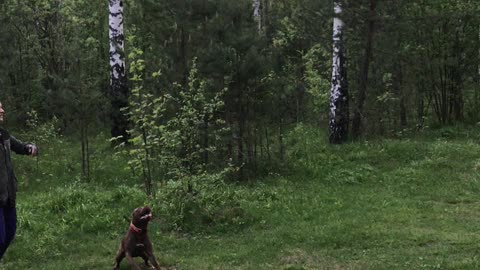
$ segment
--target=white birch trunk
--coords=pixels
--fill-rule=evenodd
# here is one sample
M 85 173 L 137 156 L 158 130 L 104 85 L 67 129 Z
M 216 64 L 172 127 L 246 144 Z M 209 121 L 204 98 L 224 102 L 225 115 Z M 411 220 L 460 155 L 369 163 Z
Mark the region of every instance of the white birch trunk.
M 348 107 L 348 92 L 345 63 L 343 41 L 342 34 L 343 36 L 344 23 L 340 16 L 342 13 L 342 6 L 339 0 L 334 0 L 334 7 L 333 36 L 333 51 L 332 74 L 330 98 L 329 129 L 329 139 L 331 143 L 342 143 L 347 139 L 348 133 L 349 112 Z
M 109 37 L 110 51 L 109 49 L 110 56 L 111 80 L 117 80 L 125 76 L 124 44 L 123 17 L 123 0 L 109 0 Z
M 257 29 L 258 33 L 261 33 L 262 29 L 261 9 L 261 0 L 253 0 L 253 5 L 252 3 L 253 11 L 253 17 L 255 21 L 257 24 Z
M 128 106 L 128 95 L 127 80 L 125 72 L 124 41 L 125 39 L 123 25 L 123 0 L 109 0 L 109 43 L 110 47 L 109 51 L 110 59 L 110 85 L 111 113 L 112 126 L 111 131 L 112 138 L 121 138 L 121 142 L 127 142 L 128 138 L 128 121 L 121 109 Z

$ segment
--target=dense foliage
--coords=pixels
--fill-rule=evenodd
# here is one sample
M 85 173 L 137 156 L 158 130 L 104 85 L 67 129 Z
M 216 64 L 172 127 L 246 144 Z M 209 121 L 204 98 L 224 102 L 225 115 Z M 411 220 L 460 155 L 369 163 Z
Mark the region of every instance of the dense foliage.
M 225 0 L 137 1 L 125 0 L 126 55 L 130 94 L 130 105 L 125 111 L 129 116 L 137 164 L 142 166 L 144 181 L 149 182 L 166 180 L 164 169 L 168 162 L 177 162 L 176 168 L 195 175 L 203 170 L 218 171 L 231 165 L 238 169 L 235 178 L 246 179 L 257 176 L 285 160 L 286 146 L 284 138 L 285 131 L 294 123 L 309 122 L 325 128 L 331 75 L 332 28 L 333 6 L 331 1 L 306 0 L 284 1 L 261 0 L 255 17 L 251 0 L 229 1 Z M 479 122 L 479 71 L 480 47 L 478 14 L 480 3 L 472 0 L 378 1 L 372 0 L 350 1 L 344 0 L 343 4 L 350 104 L 354 127 L 353 137 L 376 135 L 395 135 L 432 126 Z M 36 111 L 40 122 L 57 118 L 62 134 L 79 134 L 88 153 L 88 137 L 110 126 L 107 89 L 109 84 L 108 53 L 108 1 L 41 0 L 37 1 L 7 0 L 0 3 L 1 32 L 0 97 L 7 108 L 11 124 L 24 127 L 31 111 Z M 151 162 L 163 162 L 164 167 L 152 168 Z M 164 155 L 168 150 L 176 158 L 169 158 Z

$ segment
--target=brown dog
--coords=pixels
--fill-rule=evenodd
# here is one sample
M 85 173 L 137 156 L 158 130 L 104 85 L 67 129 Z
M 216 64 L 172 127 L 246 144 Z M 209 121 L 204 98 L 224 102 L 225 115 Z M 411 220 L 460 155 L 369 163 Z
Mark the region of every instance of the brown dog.
M 147 234 L 147 227 L 149 222 L 152 218 L 152 210 L 147 206 L 144 207 L 140 207 L 135 209 L 132 214 L 132 218 L 129 229 L 122 240 L 121 244 L 116 256 L 116 265 L 113 270 L 118 270 L 121 261 L 125 256 L 132 269 L 138 270 L 142 269 L 134 262 L 133 257 L 141 257 L 144 259 L 145 265 L 149 266 L 149 260 L 154 269 L 161 270 L 153 254 L 153 248 Z

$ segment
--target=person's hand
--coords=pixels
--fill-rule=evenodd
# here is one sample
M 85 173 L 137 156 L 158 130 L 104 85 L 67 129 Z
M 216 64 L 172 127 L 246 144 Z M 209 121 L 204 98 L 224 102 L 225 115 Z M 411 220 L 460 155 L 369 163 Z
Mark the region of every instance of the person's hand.
M 38 154 L 38 149 L 36 145 L 32 144 L 28 144 L 27 147 L 28 151 L 27 149 L 29 155 L 33 156 L 37 156 Z

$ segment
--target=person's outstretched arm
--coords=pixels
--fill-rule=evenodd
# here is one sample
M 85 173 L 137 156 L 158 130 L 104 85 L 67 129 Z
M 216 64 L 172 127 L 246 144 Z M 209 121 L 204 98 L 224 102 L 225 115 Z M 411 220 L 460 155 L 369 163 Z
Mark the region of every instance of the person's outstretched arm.
M 29 143 L 24 143 L 21 141 L 12 136 L 10 137 L 11 145 L 11 150 L 18 154 L 36 156 L 38 153 L 38 149 L 35 144 Z

